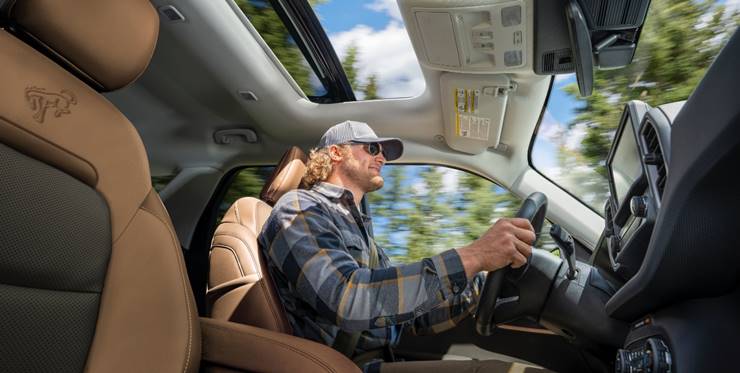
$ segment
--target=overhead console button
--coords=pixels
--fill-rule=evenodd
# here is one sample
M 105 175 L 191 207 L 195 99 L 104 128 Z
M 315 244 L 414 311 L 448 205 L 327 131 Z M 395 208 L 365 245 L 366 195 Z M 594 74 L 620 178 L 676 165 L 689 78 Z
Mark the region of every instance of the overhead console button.
M 517 5 L 518 6 L 514 6 L 506 7 L 501 9 L 501 20 L 504 27 L 516 26 L 521 24 L 521 7 Z
M 506 51 L 504 55 L 504 62 L 506 66 L 518 66 L 522 64 L 522 52 L 520 51 Z

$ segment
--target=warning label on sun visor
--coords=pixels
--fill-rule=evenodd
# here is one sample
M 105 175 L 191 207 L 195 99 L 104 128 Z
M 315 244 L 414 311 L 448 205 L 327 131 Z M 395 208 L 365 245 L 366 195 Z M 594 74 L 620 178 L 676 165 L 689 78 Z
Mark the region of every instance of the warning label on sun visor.
M 488 141 L 491 123 L 491 118 L 477 116 L 472 114 L 477 113 L 479 109 L 479 105 L 480 91 L 476 89 L 469 89 L 457 88 L 454 95 L 455 103 L 455 129 L 456 135 L 461 137 L 478 140 Z
M 489 132 L 491 121 L 489 118 L 479 117 L 471 115 L 457 114 L 458 119 L 457 132 L 458 136 L 487 141 L 489 137 Z

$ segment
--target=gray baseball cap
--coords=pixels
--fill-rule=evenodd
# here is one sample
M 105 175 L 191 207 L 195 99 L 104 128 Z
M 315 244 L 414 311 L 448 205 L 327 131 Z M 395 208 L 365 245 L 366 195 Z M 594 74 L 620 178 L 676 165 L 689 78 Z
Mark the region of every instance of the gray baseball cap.
M 391 161 L 399 158 L 403 152 L 403 144 L 401 140 L 397 138 L 379 138 L 373 130 L 366 123 L 362 122 L 348 120 L 337 124 L 328 129 L 321 138 L 317 147 L 322 148 L 331 145 L 345 144 L 350 143 L 381 143 L 387 161 Z

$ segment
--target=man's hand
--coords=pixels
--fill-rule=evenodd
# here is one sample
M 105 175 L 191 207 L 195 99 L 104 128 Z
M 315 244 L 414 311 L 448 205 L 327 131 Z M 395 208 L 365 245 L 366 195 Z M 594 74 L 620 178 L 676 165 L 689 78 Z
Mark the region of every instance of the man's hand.
M 468 278 L 472 278 L 477 273 L 481 271 L 493 271 L 510 265 L 514 268 L 518 268 L 524 265 L 531 254 L 531 246 L 536 237 L 532 226 L 529 220 L 520 218 L 501 218 L 479 238 L 470 244 L 457 250 L 460 256 Z

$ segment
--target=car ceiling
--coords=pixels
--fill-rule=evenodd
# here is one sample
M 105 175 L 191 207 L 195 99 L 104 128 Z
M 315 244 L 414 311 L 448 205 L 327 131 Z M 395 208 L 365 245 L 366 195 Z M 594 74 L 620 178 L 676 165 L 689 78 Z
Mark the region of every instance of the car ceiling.
M 404 155 L 397 163 L 426 163 L 441 164 L 469 170 L 485 176 L 523 196 L 534 190 L 547 190 L 552 198 L 562 201 L 552 205 L 550 219 L 592 221 L 584 227 L 570 226 L 575 235 L 592 247 L 601 229 L 599 217 L 530 168 L 528 157 L 529 145 L 546 101 L 552 77 L 534 75 L 531 65 L 508 75 L 519 87 L 510 97 L 504 119 L 501 141 L 509 147 L 505 153 L 486 151 L 474 156 L 450 149 L 441 137 L 444 124 L 440 94 L 440 76 L 452 73 L 433 70 L 422 66 L 427 89 L 418 97 L 328 104 L 317 104 L 307 100 L 250 24 L 230 0 L 203 1 L 197 0 L 181 0 L 175 4 L 186 20 L 172 22 L 161 16 L 159 41 L 149 68 L 137 82 L 126 88 L 106 95 L 137 127 L 147 149 L 153 175 L 164 175 L 191 168 L 206 167 L 217 169 L 222 173 L 239 166 L 275 164 L 285 150 L 293 144 L 309 150 L 326 129 L 336 123 L 349 119 L 368 122 L 380 136 L 402 138 L 406 146 Z M 214 131 L 249 127 L 257 133 L 259 142 L 251 144 L 236 142 L 225 146 L 214 141 Z M 259 100 L 248 101 L 239 96 L 238 91 L 252 91 Z M 154 0 L 155 8 L 171 4 L 161 0 Z

